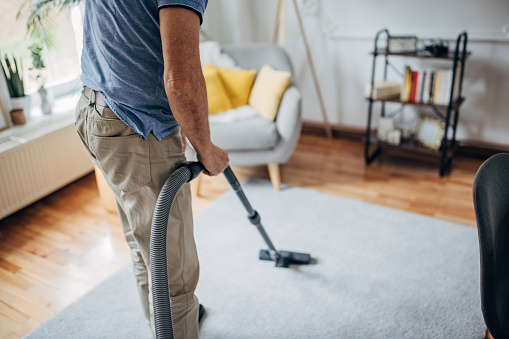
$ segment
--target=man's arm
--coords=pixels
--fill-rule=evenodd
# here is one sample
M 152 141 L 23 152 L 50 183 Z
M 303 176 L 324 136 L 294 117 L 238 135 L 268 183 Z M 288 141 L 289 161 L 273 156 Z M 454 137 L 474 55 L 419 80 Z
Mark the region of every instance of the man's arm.
M 173 114 L 185 135 L 186 135 L 197 152 L 198 159 L 205 167 L 210 175 L 220 174 L 227 166 L 229 161 L 227 152 L 216 146 L 211 142 L 208 118 L 208 109 L 206 87 L 201 66 L 199 52 L 199 41 L 200 19 L 198 15 L 192 11 L 184 8 L 174 7 L 164 7 L 159 12 L 159 16 L 164 62 L 164 78 L 165 88 Z

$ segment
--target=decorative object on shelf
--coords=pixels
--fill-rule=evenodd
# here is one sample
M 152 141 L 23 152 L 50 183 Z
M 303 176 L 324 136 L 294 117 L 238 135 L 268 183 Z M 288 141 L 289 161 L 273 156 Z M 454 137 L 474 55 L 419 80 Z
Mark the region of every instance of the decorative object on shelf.
M 375 82 L 373 86 L 373 91 L 371 94 L 371 82 L 366 83 L 365 88 L 364 94 L 366 98 L 370 98 L 370 96 L 375 100 L 379 100 L 396 98 L 400 97 L 401 93 L 401 84 L 397 82 L 389 81 L 383 81 L 379 82 Z
M 386 141 L 390 133 L 395 130 L 395 126 L 394 119 L 389 117 L 380 117 L 378 126 L 377 135 L 378 140 L 384 142 Z
M 22 125 L 26 123 L 26 118 L 24 114 L 24 110 L 22 109 L 15 109 L 11 110 L 10 114 L 13 125 Z
M 402 136 L 401 130 L 397 129 L 395 129 L 388 134 L 386 141 L 389 145 L 393 145 L 396 146 L 400 144 L 401 140 L 401 134 Z
M 390 53 L 394 53 L 411 54 L 417 52 L 417 44 L 418 38 L 415 36 L 389 36 L 387 46 L 387 51 Z
M 18 59 L 5 55 L 2 61 L 2 69 L 4 74 L 11 99 L 11 103 L 12 109 L 23 109 L 25 116 L 29 116 L 30 112 L 31 102 L 30 96 L 25 95 L 24 90 L 22 67 L 21 60 L 18 64 Z
M 401 135 L 401 140 L 405 141 L 409 140 L 413 138 L 415 133 L 415 120 L 411 127 L 409 124 L 408 124 L 401 126 L 400 125 Z
M 420 117 L 415 136 L 415 141 L 425 147 L 438 152 L 440 149 L 445 130 L 445 122 L 440 120 L 427 117 Z
M 431 55 L 437 57 L 443 57 L 448 56 L 449 52 L 449 50 L 448 41 L 447 41 L 440 39 L 430 39 L 424 41 L 424 50 Z

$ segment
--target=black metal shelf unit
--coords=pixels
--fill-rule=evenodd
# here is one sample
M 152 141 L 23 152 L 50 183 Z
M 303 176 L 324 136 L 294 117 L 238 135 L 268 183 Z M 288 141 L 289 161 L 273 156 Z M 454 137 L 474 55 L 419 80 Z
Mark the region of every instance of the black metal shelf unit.
M 468 39 L 467 32 L 463 32 L 457 37 L 455 50 L 451 51 L 446 56 L 435 56 L 421 50 L 411 54 L 401 53 L 389 53 L 386 48 L 379 48 L 378 45 L 381 35 L 386 34 L 387 43 L 391 33 L 386 28 L 377 33 L 374 41 L 373 62 L 371 78 L 371 88 L 370 97 L 367 99 L 369 103 L 368 110 L 368 119 L 365 140 L 365 159 L 367 166 L 380 155 L 383 148 L 398 148 L 402 150 L 436 156 L 440 157 L 439 173 L 442 177 L 450 166 L 456 147 L 456 131 L 458 120 L 460 107 L 465 100 L 462 94 L 462 86 L 464 73 L 465 61 L 471 53 L 467 51 L 467 43 Z M 455 84 L 456 79 L 459 75 L 459 94 L 458 99 L 454 100 L 454 85 L 448 94 L 449 100 L 446 105 L 439 105 L 423 103 L 409 102 L 405 102 L 398 99 L 373 99 L 373 90 L 375 81 L 376 61 L 379 56 L 385 57 L 384 68 L 384 81 L 386 81 L 389 66 L 393 67 L 389 61 L 389 57 L 407 57 L 429 59 L 433 59 L 452 62 L 452 85 Z M 387 103 L 393 104 L 422 106 L 430 108 L 435 115 L 440 119 L 445 122 L 445 129 L 439 152 L 429 151 L 416 144 L 412 139 L 403 142 L 398 146 L 389 145 L 377 140 L 376 135 L 371 129 L 371 122 L 373 114 L 373 107 L 375 102 L 381 102 L 381 111 L 380 115 L 384 117 Z M 449 139 L 449 129 L 452 129 L 452 137 Z M 371 146 L 375 146 L 373 152 Z M 445 110 L 445 114 L 441 112 Z

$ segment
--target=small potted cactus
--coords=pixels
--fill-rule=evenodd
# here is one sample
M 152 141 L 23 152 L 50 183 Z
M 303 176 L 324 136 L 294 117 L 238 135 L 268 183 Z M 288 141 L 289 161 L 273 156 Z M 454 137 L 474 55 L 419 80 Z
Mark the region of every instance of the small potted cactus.
M 20 62 L 14 57 L 10 57 L 5 54 L 2 63 L 2 69 L 4 73 L 8 88 L 11 99 L 11 103 L 13 110 L 23 110 L 25 116 L 29 116 L 30 112 L 31 104 L 31 100 L 30 96 L 25 95 L 24 88 L 22 68 L 21 61 Z

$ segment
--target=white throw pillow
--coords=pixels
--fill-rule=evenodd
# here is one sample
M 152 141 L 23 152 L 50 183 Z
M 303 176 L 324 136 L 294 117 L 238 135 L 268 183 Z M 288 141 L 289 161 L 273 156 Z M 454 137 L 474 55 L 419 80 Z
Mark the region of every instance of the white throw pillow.
M 234 60 L 227 54 L 221 52 L 221 48 L 219 44 L 215 41 L 206 41 L 201 43 L 200 44 L 200 57 L 202 65 L 207 65 L 205 64 L 213 65 L 220 68 L 234 69 L 235 70 L 239 68 Z
M 258 115 L 255 109 L 248 105 L 244 105 L 246 106 L 241 106 L 227 111 L 223 113 L 213 114 L 215 115 L 209 115 L 209 123 L 231 123 L 237 121 L 245 120 L 254 117 Z

